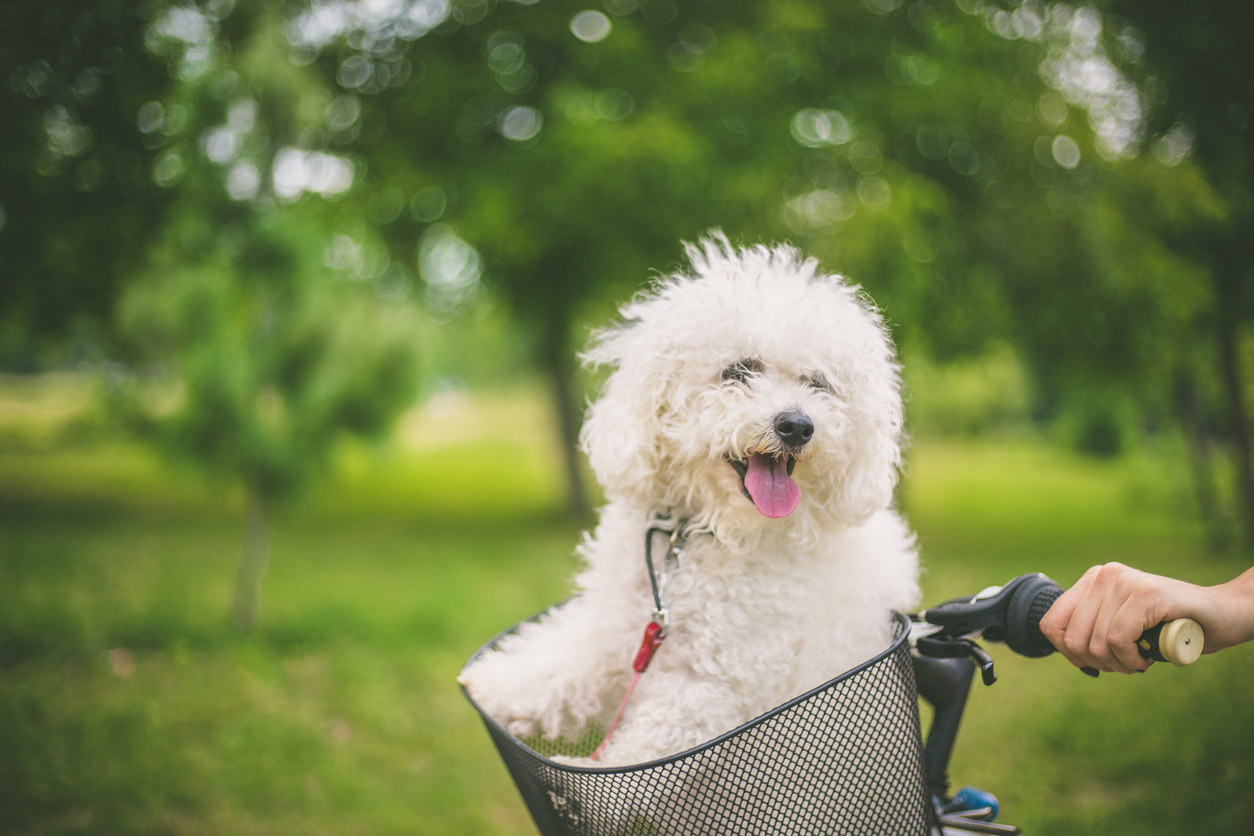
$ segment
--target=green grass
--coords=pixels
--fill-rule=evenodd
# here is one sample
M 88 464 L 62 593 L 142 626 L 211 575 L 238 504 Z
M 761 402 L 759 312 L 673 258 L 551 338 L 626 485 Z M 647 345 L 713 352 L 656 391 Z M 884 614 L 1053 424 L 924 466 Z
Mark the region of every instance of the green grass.
M 12 425 L 51 420 L 28 391 L 19 410 L 0 390 L 0 833 L 527 834 L 533 828 L 490 742 L 453 681 L 463 661 L 492 634 L 566 594 L 578 529 L 561 518 L 560 464 L 548 438 L 542 406 L 526 390 L 474 401 L 445 401 L 405 422 L 401 441 L 379 449 L 346 449 L 338 472 L 300 507 L 276 518 L 260 630 L 247 638 L 232 631 L 227 614 L 243 518 L 236 495 L 209 489 L 144 449 L 115 440 Z M 1058 659 L 1021 660 L 995 648 L 1001 682 L 974 691 L 952 772 L 956 784 L 974 783 L 999 795 L 1006 818 L 1031 834 L 1246 833 L 1254 814 L 1254 718 L 1245 697 L 1254 685 L 1253 649 L 1238 648 L 1182 671 L 1159 665 L 1143 676 L 1089 680 Z M 926 444 L 912 451 L 903 499 L 924 551 L 928 601 L 968 592 L 1027 571 L 1044 571 L 1066 584 L 1092 563 L 1114 559 L 1202 581 L 1222 580 L 1245 566 L 1240 558 L 1212 559 L 1202 554 L 1182 465 L 1170 451 L 1095 464 L 1029 442 Z
M 484 736 L 453 683 L 457 670 L 476 644 L 563 591 L 576 530 L 548 516 L 533 524 L 520 515 L 461 524 L 417 513 L 290 513 L 276 521 L 261 630 L 242 638 L 227 625 L 231 586 L 242 522 L 231 501 L 186 492 L 181 503 L 154 483 L 151 495 L 102 500 L 96 512 L 81 496 L 107 493 L 106 486 L 78 483 L 63 508 L 47 490 L 28 500 L 6 483 L 0 552 L 6 582 L 0 595 L 0 820 L 10 833 L 37 828 L 51 832 L 306 833 L 526 833 L 525 823 Z M 106 472 L 98 457 L 122 456 L 119 450 L 45 453 L 53 470 L 62 457 L 91 462 L 84 472 Z

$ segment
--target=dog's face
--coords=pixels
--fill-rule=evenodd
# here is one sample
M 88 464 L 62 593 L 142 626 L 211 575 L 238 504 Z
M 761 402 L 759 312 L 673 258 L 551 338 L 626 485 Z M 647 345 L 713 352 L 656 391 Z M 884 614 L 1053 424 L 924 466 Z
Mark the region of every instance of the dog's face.
M 615 367 L 600 398 L 592 405 L 582 436 L 590 461 L 609 498 L 630 500 L 685 516 L 731 539 L 764 527 L 804 525 L 813 530 L 859 524 L 890 503 L 898 467 L 901 408 L 893 349 L 878 317 L 853 288 L 837 277 L 817 275 L 814 264 L 786 248 L 733 251 L 724 238 L 714 238 L 688 250 L 694 273 L 673 278 L 623 309 L 624 324 L 602 334 L 586 357 Z

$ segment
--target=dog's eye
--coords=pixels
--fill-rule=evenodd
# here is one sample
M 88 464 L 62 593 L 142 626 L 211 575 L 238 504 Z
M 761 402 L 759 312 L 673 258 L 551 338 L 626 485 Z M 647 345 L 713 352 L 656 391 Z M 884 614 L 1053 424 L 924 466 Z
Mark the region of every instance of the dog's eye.
M 802 378 L 803 382 L 816 390 L 831 394 L 833 393 L 832 386 L 824 375 L 816 372 L 812 375 Z
M 753 376 L 760 374 L 763 370 L 763 365 L 759 360 L 751 359 L 743 359 L 724 368 L 721 374 L 721 381 L 745 382 Z

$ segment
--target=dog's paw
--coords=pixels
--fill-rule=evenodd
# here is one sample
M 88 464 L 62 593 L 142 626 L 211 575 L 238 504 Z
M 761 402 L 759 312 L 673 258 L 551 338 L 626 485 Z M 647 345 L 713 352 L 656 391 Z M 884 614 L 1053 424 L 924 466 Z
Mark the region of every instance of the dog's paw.
M 462 671 L 458 679 L 482 712 L 516 738 L 525 739 L 539 735 L 556 736 L 560 731 L 560 702 L 547 682 L 538 682 L 526 675 L 526 668 L 515 664 L 508 656 L 494 654 L 483 657 Z
M 503 724 L 509 719 L 506 709 L 509 704 L 509 696 L 512 690 L 507 677 L 502 676 L 499 668 L 481 660 L 461 672 L 457 680 L 466 690 L 482 711 Z
M 481 706 L 501 695 L 508 694 L 517 683 L 518 673 L 509 663 L 509 658 L 498 652 L 492 652 L 479 657 L 473 661 L 458 674 L 458 681 Z
M 536 736 L 541 732 L 540 726 L 535 718 L 519 712 L 520 708 L 486 693 L 478 694 L 472 689 L 471 694 L 482 714 L 489 718 L 515 738 L 526 739 Z
M 514 737 L 523 740 L 535 737 L 540 736 L 541 730 L 538 723 L 532 718 L 519 718 L 508 719 L 501 723 L 506 730 Z

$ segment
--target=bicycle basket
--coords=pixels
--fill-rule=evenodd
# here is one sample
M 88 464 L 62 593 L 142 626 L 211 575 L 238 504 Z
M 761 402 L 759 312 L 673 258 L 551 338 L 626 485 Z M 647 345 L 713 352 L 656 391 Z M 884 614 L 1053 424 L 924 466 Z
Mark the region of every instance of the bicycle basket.
M 916 682 L 906 641 L 909 631 L 907 617 L 896 613 L 894 643 L 877 657 L 705 744 L 664 759 L 625 767 L 601 768 L 569 765 L 550 759 L 571 750 L 545 740 L 522 741 L 511 735 L 467 696 L 481 716 L 542 836 L 658 836 L 676 834 L 781 836 L 785 834 L 865 834 L 869 836 L 924 836 L 933 824 L 933 810 L 925 784 Z M 578 744 L 583 755 L 593 750 L 604 731 L 592 729 Z M 487 653 L 501 636 L 478 651 Z

